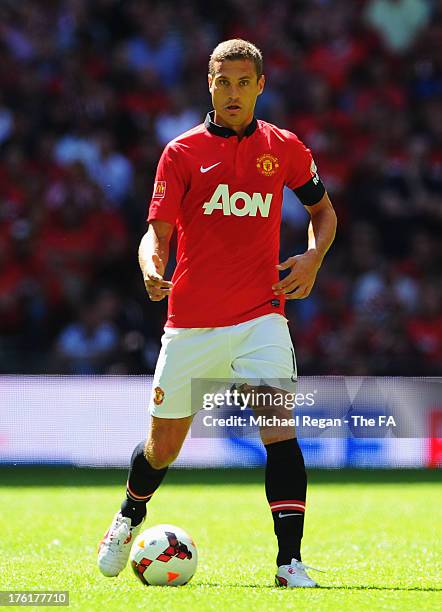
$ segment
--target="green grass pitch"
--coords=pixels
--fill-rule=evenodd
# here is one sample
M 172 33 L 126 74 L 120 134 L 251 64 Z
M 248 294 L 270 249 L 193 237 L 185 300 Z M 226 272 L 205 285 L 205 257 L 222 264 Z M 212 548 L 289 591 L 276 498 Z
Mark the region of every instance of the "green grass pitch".
M 260 470 L 218 471 L 172 470 L 150 504 L 147 527 L 164 522 L 180 525 L 194 537 L 199 551 L 199 567 L 193 580 L 185 587 L 145 587 L 138 582 L 129 567 L 116 579 L 103 578 L 96 567 L 96 546 L 118 507 L 124 492 L 125 472 L 68 468 L 31 468 L 2 466 L 0 470 L 1 529 L 0 548 L 0 590 L 70 590 L 70 609 L 87 611 L 162 610 L 186 611 L 285 610 L 307 611 L 378 610 L 441 610 L 442 497 L 439 471 L 311 471 L 303 554 L 306 563 L 325 570 L 324 574 L 313 573 L 323 588 L 285 590 L 274 587 L 275 542 L 271 517 L 266 503 Z

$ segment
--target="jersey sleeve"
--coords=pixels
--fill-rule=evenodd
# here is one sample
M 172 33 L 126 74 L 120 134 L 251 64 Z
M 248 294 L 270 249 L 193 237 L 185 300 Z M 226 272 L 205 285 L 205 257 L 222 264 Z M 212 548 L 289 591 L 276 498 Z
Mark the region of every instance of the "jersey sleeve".
M 148 222 L 155 220 L 165 221 L 175 225 L 180 205 L 183 198 L 187 190 L 187 182 L 183 165 L 182 155 L 176 146 L 169 143 L 165 148 L 158 163 L 155 179 L 152 198 L 150 204 L 147 218 Z
M 295 192 L 303 205 L 311 206 L 319 202 L 325 193 L 325 188 L 318 174 L 316 165 L 314 161 L 310 150 L 292 133 L 289 133 L 289 156 L 288 171 L 286 179 L 286 185 Z

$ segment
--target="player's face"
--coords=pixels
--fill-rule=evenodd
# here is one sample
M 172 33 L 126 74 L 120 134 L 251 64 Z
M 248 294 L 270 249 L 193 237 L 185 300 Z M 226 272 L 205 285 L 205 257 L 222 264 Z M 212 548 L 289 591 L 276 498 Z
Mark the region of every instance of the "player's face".
M 257 97 L 263 91 L 265 80 L 263 74 L 258 80 L 254 63 L 250 60 L 226 60 L 221 62 L 214 62 L 215 74 L 208 76 L 209 90 L 211 94 L 213 106 L 215 113 L 215 123 L 232 129 L 240 134 L 252 120 Z

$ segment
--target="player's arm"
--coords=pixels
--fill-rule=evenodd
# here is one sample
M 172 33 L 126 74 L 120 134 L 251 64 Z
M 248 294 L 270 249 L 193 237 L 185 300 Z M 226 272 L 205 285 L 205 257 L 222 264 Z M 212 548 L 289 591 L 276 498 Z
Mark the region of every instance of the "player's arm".
M 308 229 L 308 248 L 307 252 L 315 255 L 318 262 L 318 270 L 321 265 L 325 255 L 329 249 L 335 237 L 337 224 L 337 217 L 331 202 L 327 193 L 325 193 L 322 199 L 316 204 L 312 206 L 305 206 L 311 217 Z
M 272 286 L 276 295 L 285 294 L 286 299 L 301 299 L 307 297 L 310 293 L 323 260 L 335 237 L 337 222 L 336 214 L 326 191 L 320 201 L 313 205 L 304 205 L 311 217 L 308 230 L 308 247 L 305 253 L 291 257 L 277 266 L 278 270 L 290 269 L 290 273 L 282 280 Z
M 163 279 L 164 272 L 166 267 L 169 255 L 169 244 L 174 228 L 173 224 L 167 222 L 156 220 L 152 220 L 146 233 L 141 240 L 138 253 L 140 267 L 142 272 L 147 293 L 152 301 L 159 301 L 169 295 L 172 287 L 172 282 Z

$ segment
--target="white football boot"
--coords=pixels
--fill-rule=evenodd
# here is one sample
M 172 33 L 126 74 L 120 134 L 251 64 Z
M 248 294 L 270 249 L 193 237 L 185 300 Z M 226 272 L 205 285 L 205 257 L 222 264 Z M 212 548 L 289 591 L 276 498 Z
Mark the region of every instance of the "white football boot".
M 319 586 L 313 579 L 308 576 L 306 569 L 312 569 L 316 571 L 322 571 L 306 565 L 296 559 L 292 559 L 291 564 L 279 566 L 275 578 L 275 582 L 276 586 L 286 587 L 290 588 L 295 587 L 305 587 L 310 588 Z
M 131 527 L 131 518 L 123 517 L 119 511 L 115 516 L 109 529 L 105 534 L 99 544 L 97 561 L 99 569 L 104 576 L 111 577 L 117 576 L 125 567 L 127 563 L 133 542 L 140 531 L 143 521 L 135 527 Z

